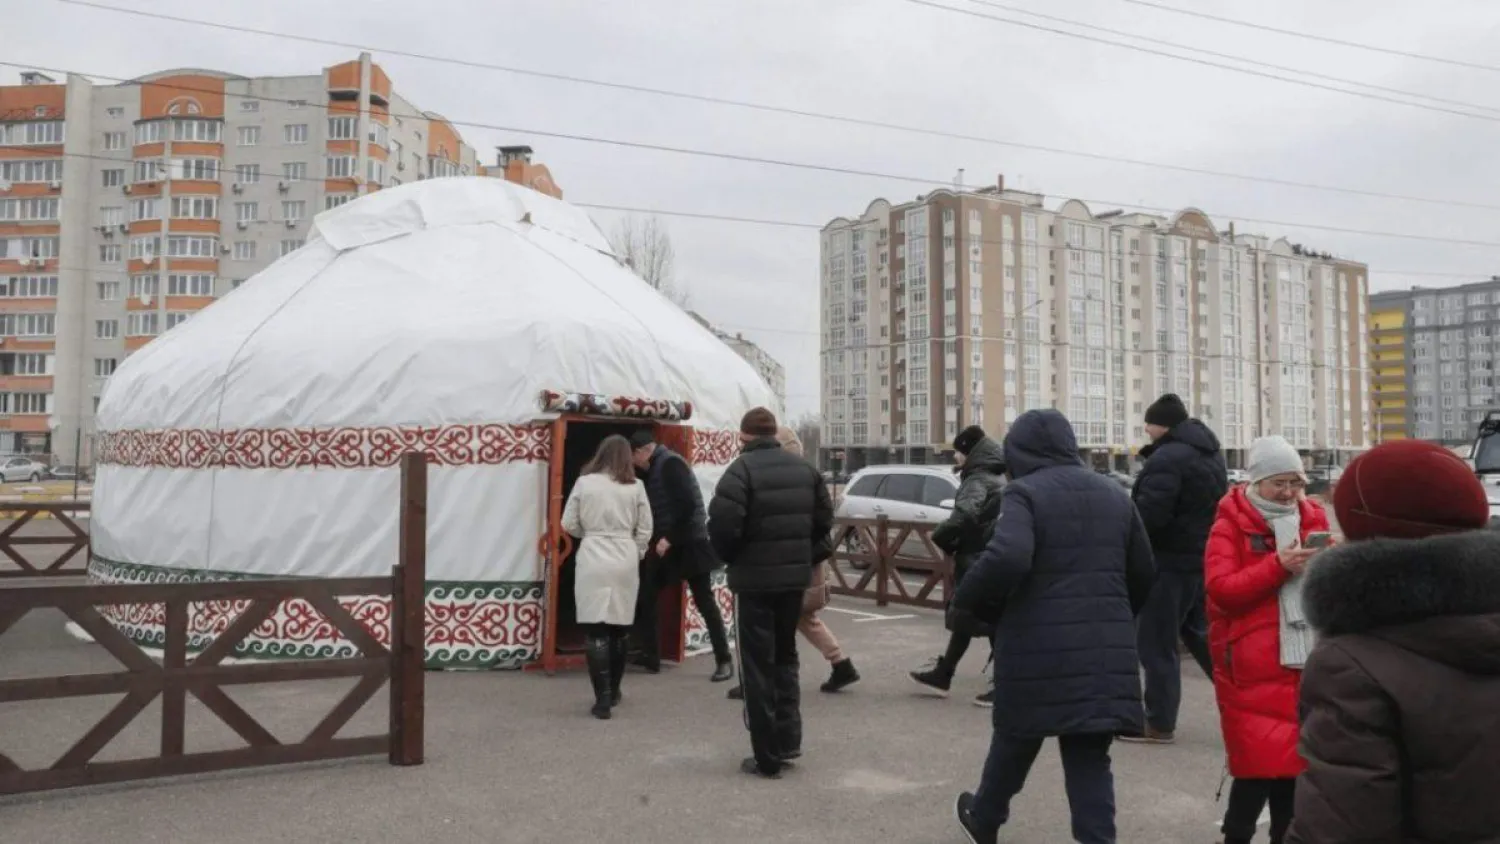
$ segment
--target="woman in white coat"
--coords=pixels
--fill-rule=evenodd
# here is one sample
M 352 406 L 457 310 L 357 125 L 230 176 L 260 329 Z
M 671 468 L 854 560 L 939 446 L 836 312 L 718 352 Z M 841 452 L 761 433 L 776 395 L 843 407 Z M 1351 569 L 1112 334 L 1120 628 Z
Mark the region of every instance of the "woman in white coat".
M 621 703 L 620 687 L 626 663 L 627 636 L 633 622 L 639 583 L 639 565 L 647 549 L 653 526 L 650 505 L 643 485 L 636 479 L 629 442 L 619 435 L 606 438 L 573 487 L 563 514 L 563 529 L 580 540 L 576 555 L 575 595 L 578 622 L 587 632 L 586 653 L 588 670 L 596 699 L 591 713 L 598 719 L 610 719 L 612 706 Z

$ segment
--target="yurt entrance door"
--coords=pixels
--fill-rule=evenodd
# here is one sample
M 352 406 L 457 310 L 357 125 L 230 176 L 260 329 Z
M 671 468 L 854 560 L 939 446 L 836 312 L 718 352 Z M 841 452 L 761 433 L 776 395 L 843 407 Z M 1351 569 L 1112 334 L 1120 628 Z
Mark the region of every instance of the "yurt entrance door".
M 576 604 L 574 596 L 575 544 L 562 528 L 561 519 L 566 500 L 582 470 L 605 439 L 616 434 L 628 437 L 638 429 L 655 427 L 658 441 L 691 459 L 692 429 L 679 426 L 656 426 L 649 422 L 629 422 L 578 416 L 565 416 L 554 422 L 552 454 L 549 477 L 548 527 L 546 538 L 546 614 L 541 666 L 546 672 L 582 666 L 584 635 L 576 620 Z M 682 660 L 682 589 L 674 589 L 664 589 L 659 600 L 660 625 L 658 633 L 664 659 Z

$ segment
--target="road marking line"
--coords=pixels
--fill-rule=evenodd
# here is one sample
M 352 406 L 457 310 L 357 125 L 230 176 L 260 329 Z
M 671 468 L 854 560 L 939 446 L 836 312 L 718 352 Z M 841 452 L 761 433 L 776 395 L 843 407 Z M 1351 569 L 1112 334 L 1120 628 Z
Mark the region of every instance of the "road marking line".
M 826 606 L 825 610 L 849 615 L 858 616 L 857 620 L 884 620 L 894 618 L 903 618 L 916 617 L 911 615 L 887 615 L 833 606 Z
M 1270 819 L 1269 807 L 1265 807 L 1262 811 L 1256 823 L 1257 826 L 1266 825 Z M 1222 820 L 1216 821 L 1211 825 L 1216 829 L 1222 828 Z
M 882 616 L 859 618 L 854 619 L 854 623 L 862 623 L 906 619 L 917 618 L 918 616 L 914 614 L 899 614 L 901 615 Z

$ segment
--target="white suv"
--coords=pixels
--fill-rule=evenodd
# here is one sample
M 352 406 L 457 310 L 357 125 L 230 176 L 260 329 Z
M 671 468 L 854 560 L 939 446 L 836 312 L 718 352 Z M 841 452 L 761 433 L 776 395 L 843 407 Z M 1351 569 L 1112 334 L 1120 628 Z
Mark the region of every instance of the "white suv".
M 836 511 L 838 518 L 874 519 L 884 516 L 894 522 L 913 522 L 935 526 L 950 516 L 959 485 L 959 479 L 951 466 L 882 465 L 862 469 L 851 477 Z M 902 543 L 899 554 L 925 560 L 932 555 L 920 537 L 912 533 Z

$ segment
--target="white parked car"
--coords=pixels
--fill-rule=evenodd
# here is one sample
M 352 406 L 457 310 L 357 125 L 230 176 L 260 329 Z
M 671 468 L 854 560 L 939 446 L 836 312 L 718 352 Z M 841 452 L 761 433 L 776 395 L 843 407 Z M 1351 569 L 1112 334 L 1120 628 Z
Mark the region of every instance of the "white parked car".
M 851 477 L 836 511 L 838 518 L 874 519 L 884 516 L 894 522 L 914 522 L 936 526 L 950 515 L 959 485 L 959 479 L 951 466 L 884 465 L 868 467 L 857 472 Z M 921 538 L 912 534 L 902 543 L 901 554 L 924 559 L 931 556 Z
M 4 461 L 0 468 L 0 480 L 6 483 L 29 481 L 35 483 L 47 476 L 48 468 L 45 464 L 39 463 L 24 457 L 12 457 Z

